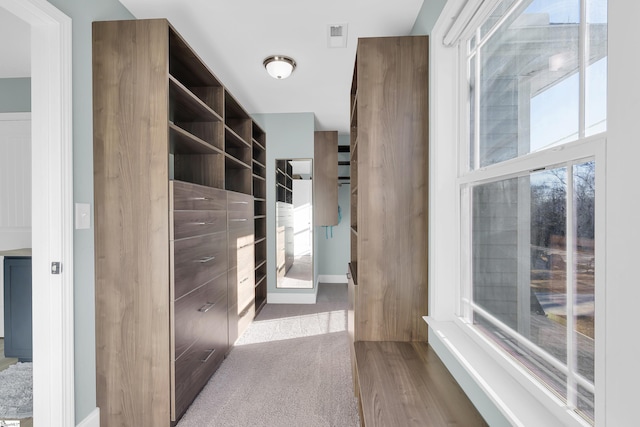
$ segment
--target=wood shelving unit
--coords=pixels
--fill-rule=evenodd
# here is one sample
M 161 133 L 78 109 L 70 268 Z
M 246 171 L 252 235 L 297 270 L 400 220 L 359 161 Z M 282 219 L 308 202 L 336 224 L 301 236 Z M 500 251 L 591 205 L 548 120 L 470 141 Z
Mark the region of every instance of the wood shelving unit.
M 166 19 L 94 22 L 93 26 L 94 165 L 96 290 L 96 345 L 97 399 L 102 425 L 148 425 L 164 427 L 174 426 L 224 358 L 235 341 L 266 301 L 266 135 Z
M 428 109 L 427 95 L 428 75 L 428 38 L 423 36 L 409 37 L 359 38 L 354 72 L 350 94 L 351 236 L 349 333 L 354 341 L 427 341 L 427 328 L 421 317 L 427 314 L 427 245 Z
M 267 274 L 266 267 L 267 249 L 266 228 L 266 133 L 254 122 L 251 129 L 252 133 L 252 175 L 253 185 L 254 207 L 255 257 L 255 310 L 256 314 L 263 308 L 267 301 L 267 282 L 266 278 Z

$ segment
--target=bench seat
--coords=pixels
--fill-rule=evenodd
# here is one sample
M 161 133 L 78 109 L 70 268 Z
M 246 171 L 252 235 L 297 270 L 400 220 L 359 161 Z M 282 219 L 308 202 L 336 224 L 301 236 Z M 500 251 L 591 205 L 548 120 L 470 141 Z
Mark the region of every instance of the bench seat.
M 481 416 L 434 351 L 426 342 L 383 342 L 361 341 L 354 343 L 355 350 L 357 378 L 355 382 L 358 389 L 362 425 L 367 427 L 450 426 L 462 426 L 466 427 L 487 426 Z

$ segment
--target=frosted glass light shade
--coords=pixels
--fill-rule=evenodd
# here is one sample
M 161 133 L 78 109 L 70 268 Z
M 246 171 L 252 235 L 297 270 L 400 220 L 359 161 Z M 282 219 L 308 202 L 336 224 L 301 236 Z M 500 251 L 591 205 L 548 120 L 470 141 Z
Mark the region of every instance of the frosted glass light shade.
M 265 59 L 263 63 L 269 75 L 277 79 L 283 79 L 289 77 L 297 65 L 293 59 L 285 56 L 278 55 L 274 55 L 269 57 Z

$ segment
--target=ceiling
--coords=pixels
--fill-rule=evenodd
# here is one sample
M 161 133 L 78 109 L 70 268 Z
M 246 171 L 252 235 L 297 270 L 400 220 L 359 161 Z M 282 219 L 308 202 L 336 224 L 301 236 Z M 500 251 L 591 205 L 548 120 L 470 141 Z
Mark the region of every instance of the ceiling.
M 424 0 L 235 0 L 231 1 L 213 0 L 119 0 L 137 19 L 166 17 L 249 113 L 284 113 L 313 112 L 316 118 L 316 130 L 336 130 L 343 135 L 349 132 L 349 96 L 358 37 L 377 37 L 409 34 Z M 298 65 L 292 76 L 284 80 L 276 80 L 268 75 L 262 65 L 264 58 L 276 54 L 293 57 Z M 347 24 L 347 48 L 328 48 L 328 25 Z
M 0 78 L 30 77 L 30 25 L 18 18 L 0 6 L 0 38 L 3 42 L 0 43 L 0 72 Z
M 343 134 L 349 133 L 349 95 L 358 37 L 377 37 L 409 34 L 424 0 L 324 0 L 320 1 L 286 0 L 189 0 L 120 0 L 138 19 L 166 17 L 198 53 L 222 82 L 250 113 L 282 113 L 313 112 L 316 118 L 316 130 L 336 130 Z M 0 7 L 0 40 L 10 40 L 10 43 L 0 43 L 0 78 L 30 76 L 30 44 L 29 25 Z M 277 80 L 268 76 L 262 65 L 263 59 L 276 53 L 293 57 L 299 66 L 287 80 Z M 347 48 L 328 48 L 328 25 L 347 24 Z

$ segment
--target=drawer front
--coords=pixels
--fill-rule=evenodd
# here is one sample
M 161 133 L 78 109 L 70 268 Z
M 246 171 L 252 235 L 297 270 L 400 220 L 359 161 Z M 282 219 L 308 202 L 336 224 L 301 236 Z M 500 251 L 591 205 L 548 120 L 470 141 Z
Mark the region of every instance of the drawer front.
M 251 301 L 255 299 L 255 289 L 254 284 L 255 282 L 254 273 L 252 270 L 251 274 L 243 275 L 239 274 L 237 298 L 239 307 L 246 307 Z
M 228 203 L 227 207 L 228 211 L 228 226 L 229 230 L 237 230 L 253 234 L 254 212 L 252 196 L 236 193 L 228 193 Z
M 186 410 L 193 400 L 204 386 L 223 360 L 227 349 L 227 319 L 226 312 L 213 311 L 216 315 L 215 326 L 212 325 L 211 330 L 216 332 L 202 336 L 179 358 L 174 362 L 174 379 L 175 395 L 176 417 L 180 417 Z
M 204 334 L 210 333 L 209 328 L 217 322 L 216 317 L 217 311 L 227 312 L 227 274 L 222 274 L 217 278 L 175 301 L 174 306 L 174 341 L 175 357 L 178 358 L 196 341 Z
M 173 212 L 174 229 L 173 238 L 175 240 L 207 234 L 226 231 L 226 224 L 227 222 L 226 211 L 220 210 L 184 210 Z
M 172 210 L 219 210 L 226 211 L 227 197 L 227 192 L 224 190 L 178 181 L 169 181 L 173 188 L 173 197 Z
M 244 307 L 255 297 L 255 275 L 253 255 L 253 250 L 247 251 L 251 256 L 251 258 L 240 260 L 238 264 L 235 285 L 234 285 L 237 292 L 237 302 L 239 306 Z
M 253 212 L 228 211 L 228 225 L 229 231 L 240 231 L 249 233 L 253 234 L 254 225 Z
M 233 268 L 240 265 L 240 262 L 246 262 L 249 257 L 253 257 L 255 244 L 254 246 L 253 224 L 250 224 L 246 230 L 234 230 L 229 232 L 229 268 Z
M 238 212 L 250 213 L 252 218 L 253 214 L 254 200 L 253 196 L 240 193 L 228 192 L 227 199 L 227 208 L 229 211 Z
M 227 265 L 228 253 L 226 232 L 180 240 L 172 242 L 174 259 L 174 298 L 176 299 L 214 278 L 227 271 Z

